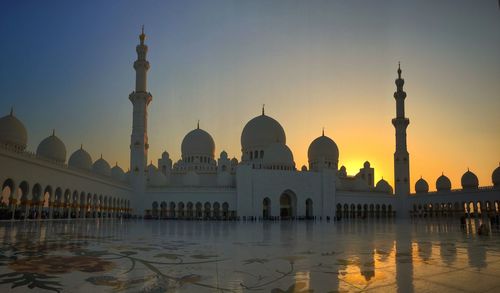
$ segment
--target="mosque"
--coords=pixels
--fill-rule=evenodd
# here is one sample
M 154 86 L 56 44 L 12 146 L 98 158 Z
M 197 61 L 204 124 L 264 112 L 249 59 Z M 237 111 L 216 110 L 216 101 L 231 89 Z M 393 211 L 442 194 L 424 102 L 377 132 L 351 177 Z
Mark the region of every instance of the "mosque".
M 167 152 L 162 153 L 156 165 L 148 162 L 147 112 L 153 98 L 147 89 L 147 73 L 150 65 L 147 59 L 148 46 L 144 43 L 146 36 L 143 31 L 136 49 L 138 59 L 133 63 L 136 74 L 135 90 L 128 96 L 134 108 L 130 148 L 130 168 L 126 173 L 118 165 L 112 166 L 101 156 L 96 160 L 81 146 L 68 157 L 65 145 L 55 132 L 40 142 L 35 153 L 27 150 L 28 132 L 13 111 L 0 119 L 0 182 L 2 186 L 0 214 L 5 219 L 50 218 L 105 218 L 128 217 L 195 219 L 239 219 L 258 218 L 265 219 L 358 218 L 409 216 L 444 216 L 463 215 L 474 216 L 498 214 L 500 201 L 500 166 L 492 172 L 492 185 L 480 187 L 477 176 L 469 170 L 461 177 L 462 189 L 452 190 L 450 181 L 444 174 L 435 181 L 437 191 L 430 193 L 428 182 L 422 178 L 415 183 L 415 193 L 410 193 L 410 157 L 407 150 L 406 135 L 409 120 L 405 115 L 405 93 L 401 67 L 397 71 L 395 99 L 396 103 L 396 118 L 392 119 L 395 130 L 396 144 L 394 156 L 394 189 L 383 179 L 374 184 L 374 170 L 367 161 L 355 176 L 347 175 L 345 166 L 339 166 L 339 149 L 333 139 L 323 134 L 311 142 L 308 151 L 308 166 L 296 167 L 293 154 L 286 143 L 286 132 L 278 121 L 262 112 L 246 124 L 241 133 L 241 159 L 230 158 L 224 150 L 216 157 L 214 140 L 210 134 L 198 126 L 185 136 L 181 145 L 181 158 L 174 162 Z

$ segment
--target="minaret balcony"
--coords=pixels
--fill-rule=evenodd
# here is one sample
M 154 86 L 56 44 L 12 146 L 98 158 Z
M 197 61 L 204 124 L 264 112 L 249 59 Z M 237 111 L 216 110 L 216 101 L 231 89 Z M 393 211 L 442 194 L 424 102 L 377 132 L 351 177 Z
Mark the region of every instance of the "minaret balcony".
M 147 92 L 138 92 L 134 91 L 129 95 L 129 99 L 132 103 L 136 102 L 134 101 L 143 100 L 148 104 L 151 102 L 153 97 L 152 97 L 151 93 Z
M 400 117 L 396 118 L 394 118 L 392 119 L 392 123 L 395 127 L 402 126 L 407 127 L 409 125 L 410 121 L 408 118 Z

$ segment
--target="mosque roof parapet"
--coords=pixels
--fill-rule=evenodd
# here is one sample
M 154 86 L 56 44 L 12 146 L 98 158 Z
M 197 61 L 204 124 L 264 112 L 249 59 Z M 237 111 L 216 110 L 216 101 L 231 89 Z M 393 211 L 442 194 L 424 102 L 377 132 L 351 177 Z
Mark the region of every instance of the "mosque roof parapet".
M 446 195 L 451 194 L 455 195 L 458 193 L 469 193 L 482 192 L 489 191 L 497 189 L 492 185 L 493 186 L 480 186 L 476 189 L 463 189 L 461 188 L 453 189 L 446 191 L 430 191 L 426 193 L 412 193 L 409 195 L 420 197 L 420 196 L 433 195 Z
M 0 150 L 5 150 L 6 152 L 18 157 L 28 160 L 37 160 L 42 162 L 47 163 L 56 167 L 62 168 L 69 171 L 84 174 L 82 175 L 96 177 L 102 180 L 108 181 L 116 184 L 117 183 L 121 185 L 126 185 L 128 188 L 129 186 L 128 182 L 120 181 L 115 179 L 110 176 L 104 176 L 100 174 L 94 172 L 90 170 L 78 169 L 70 168 L 67 163 L 63 163 L 40 156 L 36 155 L 36 153 L 26 150 L 22 151 L 14 147 L 4 145 L 0 144 Z

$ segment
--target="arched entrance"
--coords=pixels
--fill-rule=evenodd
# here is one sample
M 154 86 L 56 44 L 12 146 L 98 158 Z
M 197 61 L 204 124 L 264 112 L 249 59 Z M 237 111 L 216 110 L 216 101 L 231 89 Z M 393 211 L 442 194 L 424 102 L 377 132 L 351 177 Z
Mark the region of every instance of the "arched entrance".
M 295 216 L 296 214 L 296 197 L 294 193 L 290 191 L 285 191 L 280 197 L 280 217 L 283 219 L 287 219 Z
M 271 213 L 271 203 L 270 199 L 266 197 L 263 201 L 263 205 L 262 214 L 263 219 L 268 219 L 270 217 Z
M 308 198 L 306 201 L 306 218 L 309 219 L 313 218 L 313 203 L 312 199 Z
M 152 203 L 152 217 L 156 219 L 158 216 L 158 201 L 157 203 L 156 201 Z

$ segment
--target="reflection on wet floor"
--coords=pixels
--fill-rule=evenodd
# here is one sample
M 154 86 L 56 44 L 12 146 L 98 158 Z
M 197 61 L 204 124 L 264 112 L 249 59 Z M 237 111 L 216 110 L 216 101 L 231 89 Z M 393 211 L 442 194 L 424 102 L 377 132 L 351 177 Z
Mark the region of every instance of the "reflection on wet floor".
M 409 292 L 500 292 L 500 231 L 494 226 L 490 235 L 477 235 L 478 219 L 469 219 L 465 228 L 453 220 L 435 219 L 401 220 L 386 219 L 373 222 L 357 221 L 331 222 L 232 222 L 84 220 L 24 222 L 0 222 L 0 291 L 23 292 L 33 288 L 41 292 L 248 292 L 356 292 L 360 291 Z

